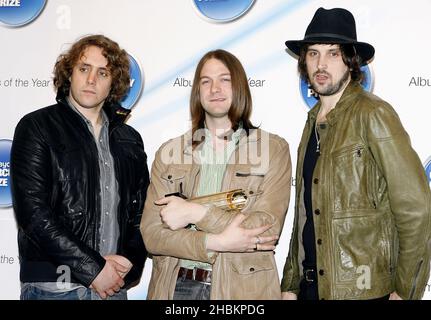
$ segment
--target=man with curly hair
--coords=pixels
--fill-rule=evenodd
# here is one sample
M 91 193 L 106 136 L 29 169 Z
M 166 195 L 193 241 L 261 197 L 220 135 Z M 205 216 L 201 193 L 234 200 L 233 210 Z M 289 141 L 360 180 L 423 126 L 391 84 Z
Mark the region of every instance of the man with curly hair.
M 92 35 L 79 39 L 66 53 L 59 56 L 54 69 L 54 85 L 57 92 L 57 103 L 24 116 L 17 125 L 12 148 L 11 167 L 13 203 L 18 226 L 18 240 L 20 260 L 21 299 L 65 299 L 72 300 L 127 299 L 126 289 L 137 283 L 141 275 L 146 256 L 146 251 L 138 228 L 149 182 L 145 151 L 140 134 L 124 122 L 130 111 L 121 107 L 119 103 L 130 87 L 129 62 L 127 54 L 117 43 L 102 35 Z

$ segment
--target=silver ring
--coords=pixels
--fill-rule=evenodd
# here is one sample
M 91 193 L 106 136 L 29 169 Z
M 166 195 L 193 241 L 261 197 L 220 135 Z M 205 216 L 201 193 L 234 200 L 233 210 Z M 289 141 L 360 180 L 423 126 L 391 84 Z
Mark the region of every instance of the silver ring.
M 256 244 L 260 244 L 261 242 L 261 240 L 258 235 L 256 238 Z

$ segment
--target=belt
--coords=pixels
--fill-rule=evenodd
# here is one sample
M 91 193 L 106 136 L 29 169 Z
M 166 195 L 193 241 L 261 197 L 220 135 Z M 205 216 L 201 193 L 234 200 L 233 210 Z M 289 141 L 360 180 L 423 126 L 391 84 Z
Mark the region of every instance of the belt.
M 201 282 L 208 284 L 211 284 L 212 271 L 203 269 L 196 268 L 192 269 L 188 269 L 186 268 L 180 267 L 178 274 L 178 278 L 182 278 L 181 277 L 186 279 L 193 280 Z
M 314 269 L 304 269 L 303 272 L 305 281 L 309 282 L 313 282 L 315 281 L 317 277 L 316 276 L 316 270 Z

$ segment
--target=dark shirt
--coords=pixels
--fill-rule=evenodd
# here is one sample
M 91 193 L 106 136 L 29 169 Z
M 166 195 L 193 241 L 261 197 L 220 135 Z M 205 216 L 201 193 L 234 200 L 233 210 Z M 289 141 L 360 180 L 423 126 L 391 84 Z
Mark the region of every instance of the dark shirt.
M 313 129 L 308 142 L 308 143 L 305 155 L 303 169 L 304 191 L 304 202 L 306 213 L 306 220 L 303 231 L 303 245 L 305 253 L 305 258 L 302 262 L 304 269 L 312 269 L 316 270 L 316 256 L 315 233 L 313 220 L 312 199 L 312 187 L 313 173 L 319 155 L 316 151 L 317 144 L 316 133 Z

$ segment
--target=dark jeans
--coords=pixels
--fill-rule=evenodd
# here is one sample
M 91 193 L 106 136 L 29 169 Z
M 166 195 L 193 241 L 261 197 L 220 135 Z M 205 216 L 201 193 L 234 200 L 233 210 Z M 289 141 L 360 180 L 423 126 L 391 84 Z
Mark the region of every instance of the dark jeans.
M 210 295 L 211 285 L 201 282 L 193 280 L 186 279 L 182 277 L 177 279 L 173 300 L 210 300 Z
M 307 281 L 303 278 L 300 283 L 300 290 L 298 296 L 298 300 L 319 300 L 318 291 L 317 281 L 315 280 L 311 282 Z
M 27 283 L 22 286 L 21 291 L 20 299 L 23 300 L 102 300 L 98 294 L 93 290 L 86 288 L 81 287 L 65 292 L 52 292 L 44 290 Z M 127 290 L 120 290 L 120 292 L 111 297 L 107 296 L 109 297 L 105 300 L 127 300 Z

